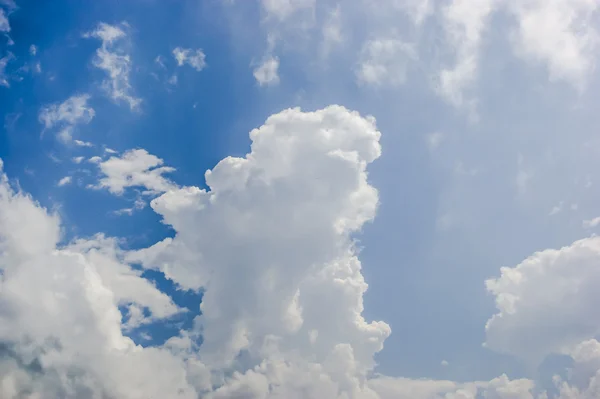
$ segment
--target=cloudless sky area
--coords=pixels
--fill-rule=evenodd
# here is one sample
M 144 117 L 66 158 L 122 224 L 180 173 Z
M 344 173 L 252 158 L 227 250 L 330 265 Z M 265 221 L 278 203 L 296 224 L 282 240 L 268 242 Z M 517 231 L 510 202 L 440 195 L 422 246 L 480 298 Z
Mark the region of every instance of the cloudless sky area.
M 102 0 L 0 0 L 0 398 L 72 398 L 561 399 L 600 398 L 600 211 L 600 153 L 597 62 L 600 58 L 600 0 Z

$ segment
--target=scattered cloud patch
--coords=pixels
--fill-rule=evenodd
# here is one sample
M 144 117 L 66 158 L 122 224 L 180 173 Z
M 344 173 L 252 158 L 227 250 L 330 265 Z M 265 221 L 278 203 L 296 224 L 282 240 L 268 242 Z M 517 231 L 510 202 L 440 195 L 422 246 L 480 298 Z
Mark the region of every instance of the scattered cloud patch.
M 583 221 L 583 227 L 586 228 L 594 228 L 600 226 L 600 217 L 595 217 L 595 218 Z
M 95 117 L 95 110 L 87 104 L 90 97 L 88 94 L 80 94 L 71 97 L 61 103 L 55 103 L 42 107 L 38 115 L 39 122 L 43 124 L 45 129 L 50 129 L 59 128 L 58 137 L 65 142 L 70 142 L 76 126 L 80 124 L 87 124 Z
M 395 86 L 403 84 L 406 80 L 408 66 L 408 62 L 416 57 L 416 55 L 412 46 L 396 38 L 378 38 L 367 41 L 362 48 L 356 72 L 358 83 L 377 87 L 386 86 Z
M 119 195 L 124 193 L 125 188 L 132 187 L 142 187 L 146 189 L 146 194 L 156 194 L 168 191 L 176 188 L 176 185 L 162 175 L 176 170 L 171 167 L 163 166 L 163 160 L 153 155 L 142 149 L 126 151 L 121 157 L 114 156 L 105 161 L 95 160 L 93 162 L 98 163 L 102 176 L 98 183 L 98 188 L 106 188 L 112 193 Z
M 128 26 L 125 23 L 120 26 L 99 23 L 95 30 L 83 35 L 87 38 L 96 38 L 102 41 L 101 47 L 96 52 L 93 62 L 94 66 L 104 71 L 109 76 L 104 80 L 102 85 L 104 89 L 115 102 L 125 101 L 132 110 L 137 109 L 142 100 L 136 97 L 132 93 L 133 89 L 130 83 L 131 63 L 131 59 L 123 41 L 128 38 L 123 28 Z
M 38 49 L 36 45 L 32 44 L 31 46 L 30 44 L 29 51 L 30 55 L 35 56 L 37 53 Z
M 177 62 L 177 65 L 181 67 L 186 64 L 190 66 L 196 70 L 196 71 L 200 71 L 206 67 L 206 57 L 202 49 L 196 49 L 196 50 L 177 47 L 172 51 L 173 55 Z
M 10 86 L 6 72 L 7 64 L 15 58 L 13 54 L 9 52 L 6 56 L 0 58 L 0 86 L 9 87 L 11 87 Z
M 256 67 L 253 71 L 253 75 L 260 86 L 269 85 L 275 85 L 279 83 L 279 59 L 273 56 L 269 56 L 263 60 L 261 64 Z
M 72 177 L 70 176 L 66 176 L 62 178 L 61 178 L 57 184 L 60 187 L 70 184 L 72 181 Z

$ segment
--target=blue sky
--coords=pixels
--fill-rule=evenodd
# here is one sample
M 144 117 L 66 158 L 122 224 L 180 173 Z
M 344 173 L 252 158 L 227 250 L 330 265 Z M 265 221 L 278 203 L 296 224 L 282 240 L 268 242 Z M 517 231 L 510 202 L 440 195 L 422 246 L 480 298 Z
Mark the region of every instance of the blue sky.
M 597 0 L 448 1 L 214 0 L 101 2 L 0 0 L 0 110 L 3 119 L 0 152 L 5 180 L 0 180 L 0 324 L 20 326 L 8 332 L 0 328 L 0 345 L 12 349 L 0 358 L 0 393 L 12 399 L 26 392 L 44 392 L 41 397 L 136 397 L 281 398 L 543 398 L 592 398 L 600 365 L 597 309 L 600 255 L 598 206 L 597 65 L 600 42 Z M 42 376 L 32 375 L 21 365 L 33 357 L 43 364 Z M 155 371 L 168 365 L 172 371 L 159 379 Z M 68 380 L 75 369 L 85 380 Z

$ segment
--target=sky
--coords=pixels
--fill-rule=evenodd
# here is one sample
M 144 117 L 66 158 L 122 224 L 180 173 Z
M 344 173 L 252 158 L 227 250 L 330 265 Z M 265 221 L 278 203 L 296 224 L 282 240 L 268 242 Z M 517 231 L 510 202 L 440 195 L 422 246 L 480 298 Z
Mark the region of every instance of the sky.
M 29 398 L 388 399 L 594 399 L 600 396 L 600 223 L 600 141 L 595 130 L 599 124 L 600 0 L 185 0 L 73 1 L 0 0 L 0 398 Z

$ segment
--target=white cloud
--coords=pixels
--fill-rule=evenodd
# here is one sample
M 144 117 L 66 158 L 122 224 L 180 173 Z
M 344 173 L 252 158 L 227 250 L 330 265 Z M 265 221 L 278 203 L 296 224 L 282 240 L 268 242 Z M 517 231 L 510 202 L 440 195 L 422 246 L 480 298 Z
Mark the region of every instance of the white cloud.
M 202 49 L 196 49 L 196 50 L 177 47 L 173 51 L 173 55 L 177 62 L 178 66 L 182 66 L 185 64 L 187 64 L 198 71 L 200 71 L 206 67 L 206 57 Z
M 317 0 L 261 0 L 262 7 L 268 18 L 274 18 L 279 21 L 283 21 L 289 18 L 293 14 L 301 10 L 313 10 Z
M 484 0 L 474 3 L 468 0 L 453 0 L 442 8 L 442 19 L 447 41 L 453 50 L 455 55 L 454 65 L 442 69 L 439 76 L 438 91 L 447 101 L 457 107 L 472 106 L 473 99 L 467 96 L 465 92 L 471 89 L 478 76 L 479 59 L 483 36 L 489 18 L 496 5 L 496 0 Z
M 84 157 L 83 156 L 80 156 L 72 158 L 72 161 L 77 164 L 81 163 L 84 159 Z
M 90 97 L 88 94 L 81 94 L 72 96 L 60 104 L 56 103 L 45 106 L 41 108 L 38 117 L 39 121 L 44 124 L 45 129 L 60 128 L 59 136 L 62 140 L 67 142 L 71 141 L 75 126 L 79 124 L 87 124 L 95 117 L 95 110 L 88 105 L 88 101 Z
M 8 53 L 8 55 L 7 55 L 2 58 L 0 58 L 0 86 L 10 87 L 6 73 L 6 68 L 9 62 L 13 60 L 15 58 L 12 53 Z
M 531 62 L 544 64 L 547 68 L 551 80 L 566 80 L 582 90 L 589 75 L 594 70 L 600 36 L 596 26 L 596 20 L 594 16 L 600 4 L 594 0 L 556 0 L 552 1 L 536 0 L 512 0 L 507 3 L 508 8 L 516 19 L 518 27 L 512 38 L 516 54 Z
M 94 31 L 86 33 L 83 37 L 93 37 L 102 40 L 101 47 L 96 51 L 96 55 L 93 61 L 94 66 L 102 70 L 108 75 L 107 79 L 103 81 L 103 87 L 115 102 L 125 101 L 129 105 L 132 110 L 138 108 L 142 100 L 136 97 L 132 93 L 132 87 L 130 83 L 131 61 L 130 56 L 126 50 L 122 41 L 128 37 L 122 27 L 110 25 L 105 23 L 100 23 Z M 128 26 L 124 24 L 121 26 Z
M 151 202 L 151 207 L 177 234 L 142 250 L 127 252 L 120 248 L 118 240 L 100 235 L 61 245 L 59 217 L 49 213 L 27 196 L 11 189 L 4 174 L 0 179 L 0 346 L 8 355 L 0 357 L 0 396 L 14 399 L 24 392 L 36 397 L 196 398 L 435 399 L 534 399 L 532 380 L 510 380 L 504 375 L 487 382 L 459 382 L 394 378 L 374 374 L 375 358 L 392 330 L 385 322 L 364 320 L 362 299 L 367 288 L 353 235 L 375 216 L 379 200 L 377 190 L 368 183 L 367 167 L 382 154 L 374 118 L 364 117 L 335 105 L 313 112 L 290 109 L 274 115 L 250 134 L 252 148 L 244 158 L 227 157 L 204 175 L 208 189 L 176 186 L 161 175 L 172 170 L 144 150 L 133 150 L 107 160 L 96 157 L 103 176 L 99 185 L 118 195 L 128 187 L 139 186 L 163 194 Z M 488 347 L 522 356 L 534 357 L 558 351 L 572 355 L 578 368 L 577 379 L 596 367 L 598 342 L 590 341 L 600 327 L 597 316 L 600 238 L 592 237 L 557 251 L 540 252 L 514 268 L 503 268 L 501 277 L 487 281 L 488 290 L 496 296 L 499 313 L 490 320 L 486 329 Z M 143 349 L 123 334 L 142 324 L 166 319 L 182 311 L 129 264 L 136 262 L 146 269 L 158 269 L 184 289 L 204 289 L 201 312 L 190 331 L 182 331 L 163 345 Z M 570 380 L 561 385 L 563 392 L 593 392 L 594 385 Z M 128 308 L 124 318 L 118 308 Z
M 356 74 L 359 83 L 375 86 L 395 86 L 403 84 L 406 80 L 409 60 L 415 59 L 416 55 L 412 46 L 396 38 L 378 38 L 367 41 L 362 48 Z
M 435 132 L 428 135 L 427 136 L 427 143 L 430 149 L 432 150 L 438 148 L 442 142 L 443 142 L 445 137 L 443 133 L 439 132 Z
M 548 249 L 534 254 L 513 268 L 503 267 L 499 278 L 491 279 L 486 282 L 487 290 L 495 296 L 498 313 L 489 320 L 486 326 L 486 345 L 492 349 L 512 354 L 534 363 L 541 361 L 545 356 L 555 353 L 568 354 L 575 345 L 600 333 L 600 324 L 597 304 L 600 299 L 600 295 L 597 287 L 600 282 L 600 237 L 589 237 L 557 250 Z
M 256 67 L 253 71 L 253 75 L 260 86 L 266 85 L 276 85 L 279 81 L 278 68 L 279 70 L 279 60 L 277 57 L 269 56 L 264 59 L 262 63 Z
M 29 51 L 30 55 L 35 56 L 37 53 L 37 45 L 36 47 L 33 43 L 31 46 L 30 44 Z
M 88 240 L 80 240 L 62 247 L 57 244 L 61 236 L 58 217 L 48 213 L 27 196 L 13 191 L 8 185 L 6 177 L 2 175 L 0 185 L 0 265 L 2 272 L 0 302 L 3 310 L 0 314 L 1 370 L 0 396 L 9 399 L 21 397 L 24 391 L 29 397 L 48 398 L 114 397 L 131 398 L 163 397 L 196 398 L 185 378 L 184 362 L 162 348 L 141 348 L 122 333 L 123 326 L 118 305 L 145 306 L 151 319 L 168 317 L 180 311 L 169 298 L 127 265 L 119 261 L 119 251 L 114 240 L 98 236 Z
M 93 147 L 93 143 L 80 140 L 74 140 L 74 144 L 81 147 Z
M 594 228 L 600 225 L 600 217 L 595 217 L 595 218 L 588 220 L 583 221 L 583 227 L 586 228 Z
M 106 188 L 111 192 L 117 194 L 122 194 L 127 187 L 144 187 L 148 193 L 161 193 L 176 188 L 174 184 L 167 179 L 162 175 L 176 170 L 170 167 L 162 166 L 163 161 L 154 155 L 148 154 L 143 148 L 126 152 L 120 157 L 111 157 L 105 161 L 99 159 L 92 161 L 98 163 L 102 176 L 99 181 L 97 187 L 102 188 Z
M 6 14 L 5 13 L 4 9 L 0 8 L 0 32 L 9 32 L 10 30 L 10 26 L 8 18 Z
M 60 187 L 70 184 L 72 181 L 72 177 L 70 176 L 66 176 L 62 178 L 61 178 L 57 184 Z

